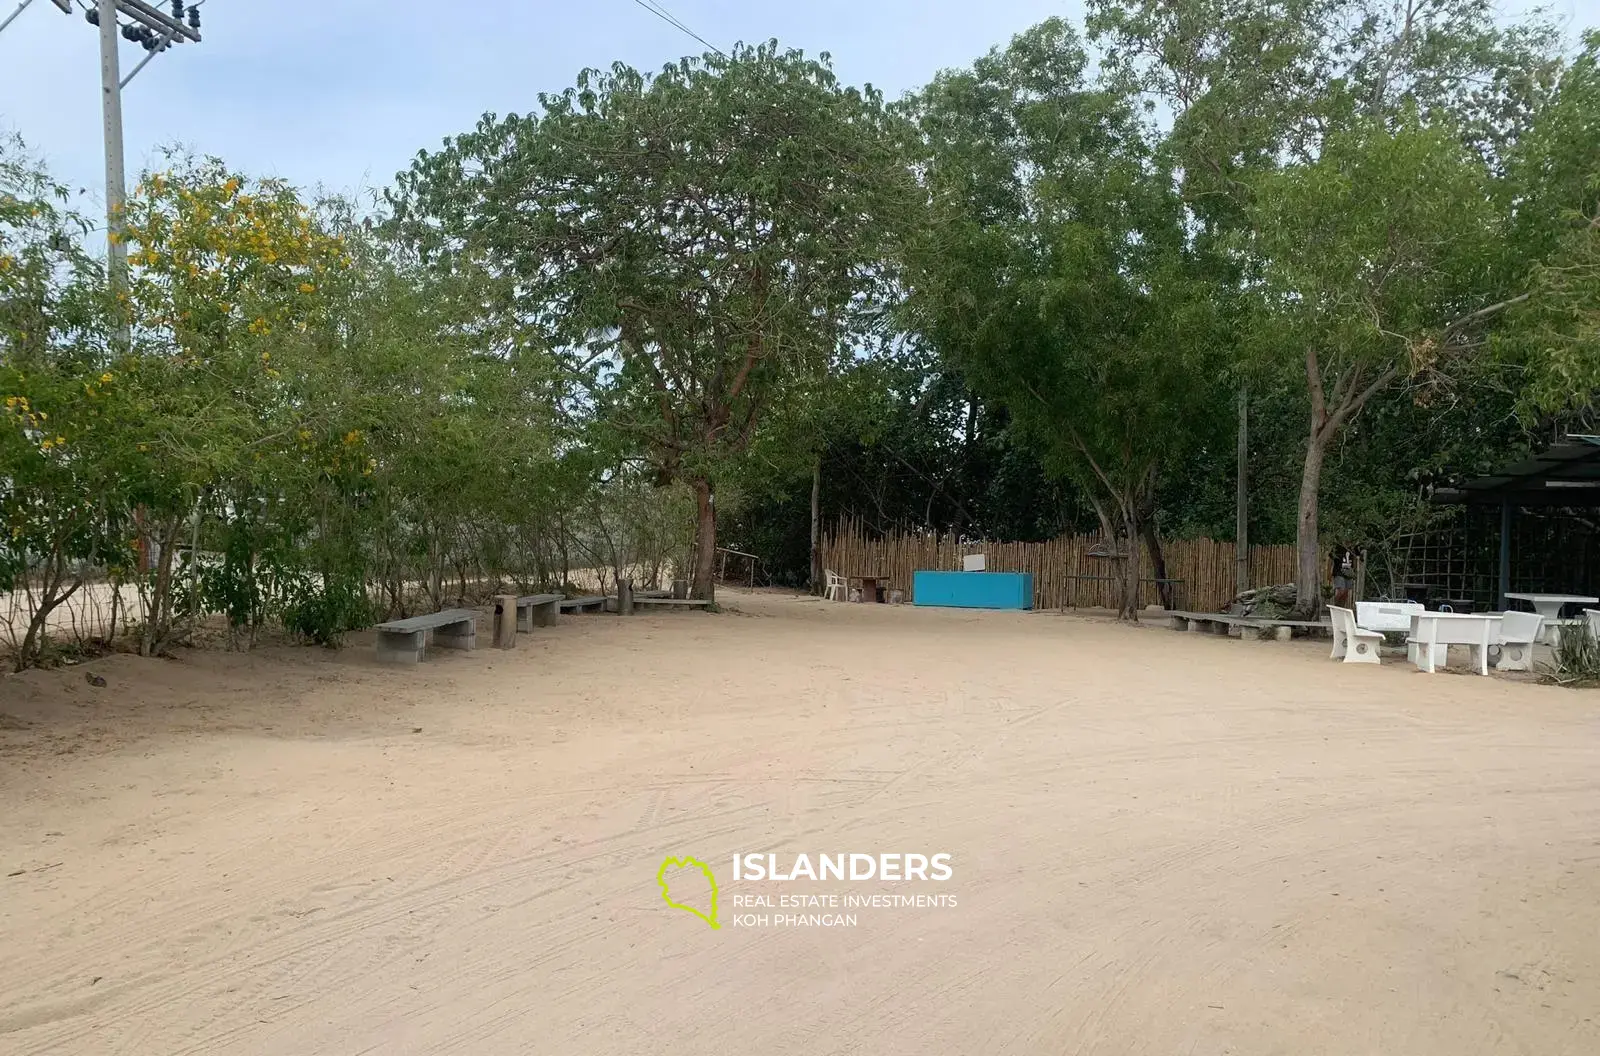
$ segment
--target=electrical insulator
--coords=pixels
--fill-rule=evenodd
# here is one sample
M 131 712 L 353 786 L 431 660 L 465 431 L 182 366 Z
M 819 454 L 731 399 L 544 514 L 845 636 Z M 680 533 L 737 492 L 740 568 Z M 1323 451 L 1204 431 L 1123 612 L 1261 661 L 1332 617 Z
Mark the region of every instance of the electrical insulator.
M 86 20 L 89 24 L 99 26 L 98 8 L 90 8 L 84 12 Z
M 172 0 L 171 8 L 172 12 L 172 16 L 174 20 L 181 21 L 184 13 L 184 5 L 182 0 Z
M 138 32 L 133 26 L 124 24 L 120 28 L 122 37 L 131 42 L 137 42 L 139 38 Z
M 188 10 L 188 19 L 190 28 L 196 31 L 200 30 L 200 13 L 198 7 L 191 5 Z

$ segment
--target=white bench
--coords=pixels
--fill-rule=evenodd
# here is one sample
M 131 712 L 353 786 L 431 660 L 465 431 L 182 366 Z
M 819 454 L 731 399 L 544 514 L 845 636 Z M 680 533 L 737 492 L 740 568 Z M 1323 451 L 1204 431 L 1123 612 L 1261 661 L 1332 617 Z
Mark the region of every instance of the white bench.
M 1501 618 L 1497 642 L 1500 654 L 1495 666 L 1497 670 L 1533 671 L 1532 657 L 1534 644 L 1540 637 L 1544 618 L 1540 614 L 1508 610 Z
M 536 626 L 549 626 L 554 624 L 559 617 L 563 596 L 558 594 L 538 594 L 518 597 L 516 604 L 517 631 L 522 632 L 530 631 Z
M 431 630 L 434 644 L 441 648 L 472 650 L 476 648 L 476 623 L 479 613 L 471 609 L 452 609 L 377 625 L 376 655 L 380 662 L 416 665 L 423 657 Z
M 1379 649 L 1383 641 L 1383 634 L 1378 630 L 1368 630 L 1358 626 L 1354 612 L 1347 608 L 1329 605 L 1329 610 L 1333 636 L 1332 659 L 1342 659 L 1346 663 L 1381 663 Z

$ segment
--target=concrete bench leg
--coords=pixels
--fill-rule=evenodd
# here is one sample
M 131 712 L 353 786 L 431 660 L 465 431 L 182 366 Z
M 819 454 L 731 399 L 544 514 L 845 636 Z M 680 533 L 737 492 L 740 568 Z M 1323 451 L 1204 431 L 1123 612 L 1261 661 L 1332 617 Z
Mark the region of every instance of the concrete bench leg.
M 1508 643 L 1499 645 L 1499 656 L 1494 668 L 1503 671 L 1533 671 L 1533 650 L 1532 643 Z
M 1254 641 L 1258 641 L 1264 639 L 1264 630 L 1258 627 L 1240 626 L 1238 629 L 1241 640 Z
M 411 632 L 378 632 L 376 644 L 378 662 L 415 665 L 421 661 L 425 647 L 426 632 L 419 630 Z
M 531 607 L 530 620 L 532 626 L 545 627 L 554 626 L 560 618 L 560 602 L 556 601 L 542 604 Z
M 1358 630 L 1357 634 L 1347 638 L 1343 663 L 1364 663 L 1377 664 L 1381 663 L 1379 648 L 1383 640 L 1382 635 L 1365 633 Z
M 1286 626 L 1280 626 L 1274 629 L 1276 640 L 1281 641 L 1288 641 L 1292 640 L 1293 634 L 1293 628 Z
M 517 608 L 517 631 L 526 633 L 532 630 L 534 625 L 534 607 L 530 605 L 523 605 L 519 604 Z
M 474 620 L 468 620 L 438 628 L 434 633 L 434 643 L 437 647 L 464 650 L 475 650 L 476 624 Z
M 1194 619 L 1187 619 L 1187 633 L 1203 633 L 1208 630 L 1208 626 L 1206 622 Z

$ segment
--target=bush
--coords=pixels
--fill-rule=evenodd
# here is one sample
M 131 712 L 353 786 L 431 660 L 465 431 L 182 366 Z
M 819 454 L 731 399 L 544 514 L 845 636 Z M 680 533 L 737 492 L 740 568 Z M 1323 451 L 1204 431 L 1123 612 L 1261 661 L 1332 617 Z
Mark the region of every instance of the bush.
M 298 584 L 295 596 L 283 605 L 282 622 L 287 629 L 309 640 L 328 647 L 338 647 L 347 631 L 369 626 L 374 620 L 373 607 L 365 591 L 364 577 L 359 574 L 346 574 L 327 577 L 319 585 L 308 577 Z
M 1562 685 L 1576 686 L 1600 684 L 1600 646 L 1587 620 L 1562 628 L 1559 642 L 1554 652 L 1554 669 L 1553 680 Z

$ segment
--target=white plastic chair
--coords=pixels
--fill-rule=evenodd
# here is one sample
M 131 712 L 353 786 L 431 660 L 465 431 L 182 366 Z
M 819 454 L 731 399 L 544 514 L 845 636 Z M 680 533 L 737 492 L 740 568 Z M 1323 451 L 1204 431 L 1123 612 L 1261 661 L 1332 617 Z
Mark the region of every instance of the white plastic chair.
M 1501 618 L 1498 642 L 1500 656 L 1495 665 L 1497 670 L 1531 671 L 1533 667 L 1532 660 L 1533 645 L 1540 635 L 1543 617 L 1535 613 L 1508 610 Z
M 845 579 L 831 570 L 825 570 L 826 582 L 825 596 L 827 600 L 840 601 L 845 601 L 847 597 L 848 587 Z
M 1334 636 L 1334 651 L 1331 658 L 1339 658 L 1342 649 L 1344 663 L 1381 663 L 1379 651 L 1383 638 L 1381 633 L 1362 629 L 1357 624 L 1352 609 L 1329 605 L 1330 621 Z

